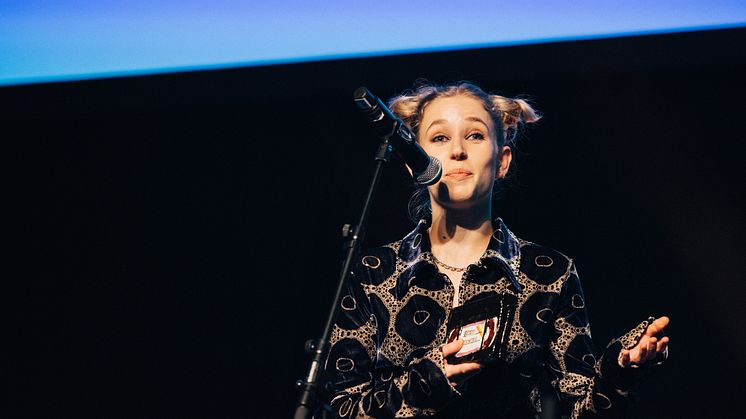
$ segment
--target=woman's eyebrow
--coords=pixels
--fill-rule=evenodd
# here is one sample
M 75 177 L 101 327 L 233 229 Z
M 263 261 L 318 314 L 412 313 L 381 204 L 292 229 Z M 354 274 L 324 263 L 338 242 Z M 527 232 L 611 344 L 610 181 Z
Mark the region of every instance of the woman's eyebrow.
M 465 120 L 469 121 L 476 122 L 483 124 L 485 127 L 489 129 L 489 125 L 482 119 L 476 116 L 466 116 Z M 431 128 L 436 125 L 439 125 L 447 123 L 447 119 L 436 119 L 430 123 L 426 129 L 426 133 Z
M 483 124 L 486 128 L 489 128 L 489 126 L 485 121 L 478 117 L 474 116 L 469 116 L 464 119 L 471 121 L 476 122 Z
M 437 119 L 433 121 L 432 121 L 426 129 L 426 133 L 428 131 L 435 125 L 445 124 L 447 121 L 444 119 Z

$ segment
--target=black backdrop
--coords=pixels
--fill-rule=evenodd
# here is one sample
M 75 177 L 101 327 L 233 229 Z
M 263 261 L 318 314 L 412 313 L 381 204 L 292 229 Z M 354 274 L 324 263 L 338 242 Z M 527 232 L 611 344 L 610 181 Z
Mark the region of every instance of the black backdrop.
M 511 180 L 500 203 L 500 213 L 517 235 L 561 250 L 575 259 L 585 288 L 598 352 L 615 335 L 649 315 L 670 315 L 671 357 L 665 369 L 646 383 L 632 417 L 743 417 L 741 376 L 746 372 L 746 340 L 744 336 L 744 203 L 743 188 L 745 29 L 725 30 L 495 48 L 0 88 L 4 219 L 6 253 L 2 352 L 4 365 L 1 416 L 195 416 L 290 417 L 297 399 L 293 384 L 308 368 L 302 342 L 319 335 L 338 275 L 341 225 L 357 218 L 373 165 L 372 156 L 378 142 L 352 104 L 352 90 L 364 85 L 383 98 L 398 93 L 420 76 L 435 81 L 469 79 L 498 94 L 529 94 L 545 118 L 525 132 Z M 405 213 L 409 187 L 400 161 L 388 164 L 370 219 L 367 246 L 395 240 L 411 227 Z

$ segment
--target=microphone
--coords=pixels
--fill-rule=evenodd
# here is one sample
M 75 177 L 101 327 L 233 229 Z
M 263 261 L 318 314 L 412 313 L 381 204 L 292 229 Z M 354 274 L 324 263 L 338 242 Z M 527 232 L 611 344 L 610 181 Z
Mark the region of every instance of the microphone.
M 354 100 L 359 109 L 363 112 L 381 138 L 389 142 L 398 156 L 411 168 L 416 183 L 420 185 L 432 185 L 440 179 L 442 172 L 441 162 L 437 159 L 428 155 L 416 141 L 416 137 L 405 124 L 390 111 L 380 99 L 375 96 L 365 87 L 360 87 L 354 91 Z

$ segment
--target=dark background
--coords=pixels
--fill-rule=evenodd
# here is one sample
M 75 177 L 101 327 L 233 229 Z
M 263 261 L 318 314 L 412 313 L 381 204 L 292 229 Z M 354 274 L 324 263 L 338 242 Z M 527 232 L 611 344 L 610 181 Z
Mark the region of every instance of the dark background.
M 744 96 L 746 29 L 711 31 L 494 48 L 0 88 L 5 255 L 3 359 L 1 416 L 148 416 L 291 417 L 296 399 L 293 382 L 305 374 L 308 364 L 302 342 L 320 334 L 337 279 L 341 252 L 340 227 L 357 219 L 373 166 L 372 157 L 378 142 L 352 102 L 353 89 L 363 85 L 384 99 L 401 92 L 420 77 L 440 82 L 467 78 L 498 94 L 529 95 L 545 117 L 526 131 L 517 151 L 519 157 L 498 209 L 516 235 L 555 248 L 575 258 L 584 285 L 598 352 L 609 340 L 650 315 L 670 315 L 671 357 L 662 371 L 646 382 L 632 418 L 744 417 L 742 376 L 746 371 L 746 340 L 743 333 L 744 301 Z M 387 165 L 370 220 L 366 246 L 396 240 L 412 227 L 405 214 L 409 185 L 400 161 Z

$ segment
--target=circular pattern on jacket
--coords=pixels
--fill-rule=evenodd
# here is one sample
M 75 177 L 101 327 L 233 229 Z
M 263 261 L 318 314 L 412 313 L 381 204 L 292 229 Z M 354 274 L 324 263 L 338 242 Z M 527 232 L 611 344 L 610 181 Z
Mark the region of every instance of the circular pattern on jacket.
M 415 381 L 418 383 L 420 388 L 425 395 L 430 396 L 432 392 L 428 382 L 425 380 L 420 372 L 416 370 L 411 370 L 410 375 L 410 382 Z M 413 375 L 417 374 L 417 379 L 413 381 Z
M 423 295 L 413 295 L 395 316 L 394 323 L 395 331 L 401 339 L 415 346 L 425 346 L 430 344 L 436 339 L 439 327 L 446 318 L 445 310 L 437 302 L 430 298 Z M 430 316 L 424 316 L 424 313 L 417 314 L 419 312 L 427 312 Z
M 510 333 L 515 338 L 524 333 L 530 336 L 533 341 L 539 343 L 544 342 L 550 337 L 546 335 L 554 328 L 548 327 L 552 323 L 555 316 L 550 307 L 556 307 L 556 301 L 558 294 L 550 292 L 533 291 L 531 295 L 526 295 L 533 290 L 529 287 L 531 283 L 527 283 L 527 292 L 519 300 L 516 315 L 518 322 L 514 322 L 511 328 L 516 328 Z M 525 298 L 522 304 L 520 300 Z M 529 345 L 526 350 L 531 349 Z
M 356 309 L 356 302 L 354 298 L 349 295 L 345 295 L 342 299 L 340 304 L 343 309 L 347 311 L 351 311 Z
M 596 362 L 595 356 L 592 354 L 584 354 L 582 358 L 583 361 L 590 366 L 595 366 Z
M 338 409 L 339 416 L 344 417 L 351 413 L 352 407 L 353 407 L 353 403 L 351 398 L 347 398 L 340 406 L 339 411 Z
M 535 257 L 534 261 L 537 267 L 548 267 L 552 266 L 554 262 L 552 258 L 548 256 L 544 255 L 540 255 Z
M 540 287 L 542 286 L 557 285 L 561 288 L 564 281 L 559 279 L 567 272 L 570 261 L 560 253 L 539 245 L 530 243 L 520 247 L 520 258 L 516 258 L 519 266 L 515 267 L 519 270 L 518 280 L 523 284 L 522 278 L 529 281 L 528 286 L 531 286 L 530 280 Z M 553 286 L 552 289 L 545 289 L 549 291 L 559 292 L 559 288 Z M 551 267 L 549 262 L 550 258 L 552 260 Z
M 549 308 L 544 308 L 539 310 L 536 314 L 536 319 L 541 322 L 545 324 L 549 322 L 549 319 L 551 319 L 551 315 L 553 312 L 553 310 Z M 543 318 L 546 317 L 546 319 Z
M 498 229 L 493 232 L 492 237 L 496 240 L 501 244 L 504 243 L 504 234 L 502 230 L 500 229 Z
M 370 392 L 362 397 L 359 404 L 362 409 L 363 412 L 368 416 L 373 406 L 372 398 Z
M 571 303 L 573 307 L 573 308 L 580 309 L 584 308 L 585 306 L 584 300 L 582 296 L 578 294 L 574 294 L 572 298 L 572 302 Z
M 386 404 L 388 397 L 385 390 L 380 390 L 376 392 L 375 392 L 373 396 L 378 404 L 378 408 L 381 408 Z
M 354 361 L 352 359 L 344 357 L 341 357 L 336 360 L 336 369 L 339 371 L 344 372 L 348 372 L 353 370 L 355 365 Z
M 362 259 L 362 264 L 367 267 L 372 269 L 376 269 L 380 267 L 381 263 L 381 261 L 378 257 L 369 255 L 368 256 L 364 256 Z
M 594 403 L 598 405 L 599 405 L 600 408 L 606 410 L 610 408 L 611 408 L 612 404 L 610 398 L 605 395 L 604 394 L 599 392 L 595 394 L 597 401 L 601 401 L 604 403 Z M 596 401 L 595 399 L 594 402 Z
M 424 310 L 419 310 L 414 313 L 413 318 L 413 322 L 418 325 L 422 325 L 423 324 L 430 318 L 430 314 L 428 311 Z
M 416 279 L 416 275 L 412 275 L 407 281 L 407 286 L 408 288 L 412 286 L 412 281 Z
M 414 249 L 418 248 L 421 243 L 422 238 L 422 234 L 420 233 L 419 233 L 414 236 L 411 246 L 412 249 Z

